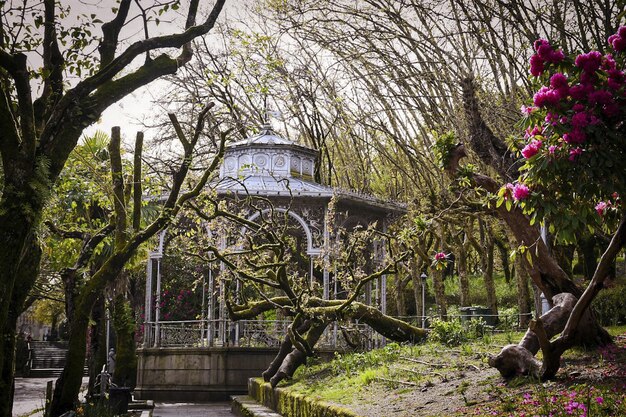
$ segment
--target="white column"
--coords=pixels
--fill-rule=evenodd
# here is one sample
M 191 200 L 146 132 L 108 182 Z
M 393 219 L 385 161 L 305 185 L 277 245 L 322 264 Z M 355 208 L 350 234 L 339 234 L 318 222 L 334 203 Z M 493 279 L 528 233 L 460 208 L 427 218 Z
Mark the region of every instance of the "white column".
M 160 346 L 160 320 L 161 286 L 161 261 L 163 254 L 163 249 L 164 239 L 166 231 L 164 230 L 159 233 L 159 241 L 158 250 L 151 252 L 151 259 L 156 261 L 156 296 L 155 319 L 155 331 L 154 346 L 156 347 Z
M 153 293 L 152 286 L 153 282 L 152 259 L 153 258 L 149 257 L 148 258 L 146 269 L 145 299 L 144 314 L 144 335 L 143 346 L 145 347 L 150 346 L 151 342 L 152 334 L 152 327 L 151 323 L 152 319 Z
M 207 331 L 207 340 L 208 346 L 213 346 L 214 332 L 215 332 L 214 321 L 214 295 L 215 287 L 212 269 L 210 265 L 208 275 L 209 273 L 208 282 L 208 303 L 207 318 L 208 322 Z
M 155 323 L 155 337 L 154 346 L 156 347 L 160 346 L 160 322 L 161 284 L 161 258 L 155 258 L 157 266 L 156 269 L 157 273 L 156 280 L 156 300 Z

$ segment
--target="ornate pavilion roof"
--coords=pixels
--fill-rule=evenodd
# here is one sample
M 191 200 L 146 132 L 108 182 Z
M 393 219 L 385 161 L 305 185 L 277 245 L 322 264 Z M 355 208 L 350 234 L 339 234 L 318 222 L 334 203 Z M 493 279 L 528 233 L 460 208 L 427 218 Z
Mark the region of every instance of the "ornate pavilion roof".
M 318 156 L 317 151 L 281 137 L 266 123 L 258 134 L 228 145 L 220 171 L 219 181 L 215 185 L 217 193 L 221 195 L 258 195 L 271 197 L 314 198 L 329 199 L 334 196 L 340 200 L 352 204 L 395 212 L 403 212 L 407 210 L 405 205 L 380 199 L 371 195 L 331 187 L 317 183 L 314 179 L 315 162 Z

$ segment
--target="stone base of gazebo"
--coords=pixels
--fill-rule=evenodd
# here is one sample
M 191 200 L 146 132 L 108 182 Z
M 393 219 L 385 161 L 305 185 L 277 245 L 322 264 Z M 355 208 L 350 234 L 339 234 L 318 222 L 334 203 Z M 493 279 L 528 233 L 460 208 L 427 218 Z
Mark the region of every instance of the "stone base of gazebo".
M 134 397 L 141 400 L 176 401 L 208 401 L 227 400 L 230 395 L 247 392 L 248 378 L 260 376 L 277 354 L 279 348 L 222 347 L 173 348 L 142 348 L 137 350 L 138 359 L 137 380 Z

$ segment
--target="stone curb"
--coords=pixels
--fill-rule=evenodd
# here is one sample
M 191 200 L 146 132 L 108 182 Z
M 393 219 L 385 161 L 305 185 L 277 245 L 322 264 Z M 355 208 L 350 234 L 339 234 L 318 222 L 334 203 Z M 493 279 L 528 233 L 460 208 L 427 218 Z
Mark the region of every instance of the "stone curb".
M 284 388 L 272 388 L 270 384 L 264 382 L 259 378 L 250 378 L 248 386 L 249 395 L 260 404 L 278 413 L 284 417 L 361 417 L 352 411 L 336 405 L 313 399 L 302 394 L 290 391 Z
M 245 396 L 232 396 L 232 407 L 231 409 L 234 414 L 239 417 L 281 417 L 279 414 L 255 401 L 252 397 L 243 395 Z

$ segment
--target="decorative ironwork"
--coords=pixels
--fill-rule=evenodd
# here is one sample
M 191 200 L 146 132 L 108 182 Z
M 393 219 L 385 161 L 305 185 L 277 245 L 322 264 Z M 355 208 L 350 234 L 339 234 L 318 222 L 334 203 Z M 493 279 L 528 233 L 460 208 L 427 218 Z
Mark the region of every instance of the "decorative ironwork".
M 158 337 L 157 341 L 158 345 L 165 347 L 185 347 L 202 346 L 206 326 L 204 321 L 198 320 L 200 321 L 175 321 L 169 322 L 151 323 L 158 331 Z
M 245 320 L 234 322 L 227 320 L 196 320 L 192 321 L 170 321 L 145 323 L 144 346 L 175 347 L 230 346 L 253 347 L 279 347 L 287 333 L 287 328 L 291 322 L 287 320 Z M 317 348 L 344 350 L 366 350 L 384 346 L 385 339 L 365 324 L 357 323 L 338 323 L 328 327 L 317 344 Z
M 281 343 L 286 334 L 290 322 L 285 320 L 274 320 L 270 321 L 264 320 L 247 320 L 236 323 L 239 327 L 239 339 L 236 341 L 238 346 L 253 347 L 278 347 Z

